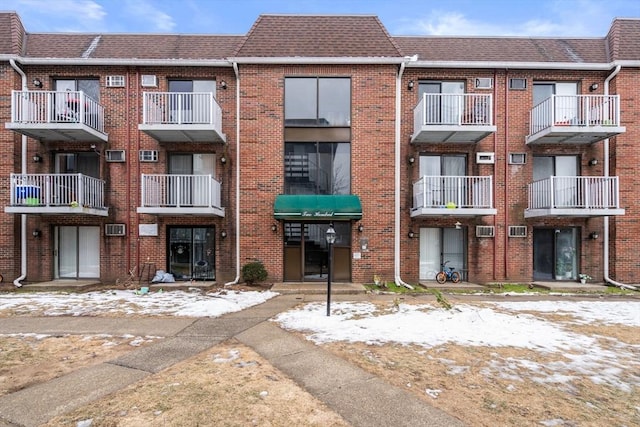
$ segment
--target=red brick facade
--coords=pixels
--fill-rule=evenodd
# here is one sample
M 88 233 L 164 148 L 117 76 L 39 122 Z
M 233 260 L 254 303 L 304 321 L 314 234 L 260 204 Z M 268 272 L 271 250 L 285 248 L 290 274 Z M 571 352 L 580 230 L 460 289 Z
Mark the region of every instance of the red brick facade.
M 111 65 L 65 65 L 64 61 L 35 64 L 16 55 L 16 66 L 25 72 L 28 90 L 53 90 L 53 81 L 65 77 L 99 79 L 108 143 L 97 145 L 109 216 L 26 214 L 27 282 L 56 279 L 54 230 L 60 226 L 95 226 L 100 228 L 100 281 L 110 283 L 149 262 L 162 270 L 168 269 L 168 226 L 210 227 L 215 230 L 215 272 L 218 283 L 235 280 L 238 267 L 255 258 L 265 263 L 271 281 L 283 281 L 285 265 L 282 223 L 274 219 L 274 202 L 284 191 L 284 82 L 287 77 L 349 77 L 351 84 L 351 193 L 361 198 L 362 220 L 352 221 L 350 260 L 346 260 L 353 283 L 371 282 L 374 274 L 415 284 L 420 279 L 421 228 L 451 228 L 459 221 L 465 235 L 466 280 L 477 283 L 534 281 L 534 229 L 578 229 L 578 270 L 601 281 L 608 261 L 609 276 L 620 282 L 639 282 L 640 268 L 637 256 L 639 230 L 635 195 L 640 191 L 636 171 L 640 155 L 634 144 L 640 139 L 639 66 L 625 67 L 608 83 L 609 95 L 620 95 L 621 124 L 627 131 L 608 140 L 609 158 L 605 158 L 605 140 L 587 144 L 526 144 L 531 118 L 533 81 L 578 82 L 578 95 L 604 94 L 607 79 L 616 67 L 548 67 L 435 68 L 413 66 L 399 56 L 396 61 L 338 61 L 324 64 L 230 59 L 226 65 L 185 66 L 165 60 L 153 66 L 120 60 Z M 524 217 L 528 204 L 528 186 L 533 180 L 533 156 L 575 155 L 579 160 L 579 176 L 603 176 L 608 161 L 610 176 L 619 176 L 621 206 L 626 214 L 608 218 L 609 260 L 604 260 L 605 219 L 599 215 Z M 167 92 L 169 79 L 216 80 L 216 99 L 222 109 L 222 130 L 227 143 L 183 143 L 159 142 L 141 130 L 144 91 Z M 475 143 L 410 143 L 414 128 L 414 109 L 418 101 L 418 81 L 464 81 L 465 93 L 491 94 L 495 132 Z M 139 214 L 142 174 L 167 174 L 169 153 L 210 153 L 216 155 L 216 179 L 222 183 L 221 201 L 225 216 Z M 466 176 L 491 176 L 495 215 L 413 216 L 413 183 L 420 178 L 418 162 L 410 163 L 409 158 L 418 159 L 421 154 L 457 154 L 466 156 Z M 6 282 L 21 275 L 21 215 L 2 212 L 0 226 L 0 271 Z M 27 173 L 53 173 L 54 153 L 92 151 L 88 142 L 43 142 L 27 138 Z M 3 207 L 10 205 L 9 174 L 21 172 L 21 134 L 2 127 L 0 139 L 5 161 L 0 164 L 0 175 L 5 183 L 0 202 Z M 21 90 L 21 77 L 8 61 L 0 61 L 0 118 L 4 124 L 11 121 L 11 90 Z M 104 236 L 104 224 L 125 223 L 125 237 Z M 107 163 L 104 156 L 106 150 L 126 150 L 126 163 Z M 158 162 L 139 162 L 138 150 L 158 150 Z M 125 75 L 125 87 L 106 87 L 108 75 Z M 140 236 L 139 229 L 143 224 L 157 224 L 158 236 Z M 527 226 L 525 238 L 508 237 L 508 226 Z M 494 226 L 494 238 L 476 237 L 476 226 Z M 141 88 L 141 75 L 156 75 L 157 88 Z M 526 90 L 509 90 L 509 79 L 526 78 Z M 476 153 L 494 153 L 494 164 L 477 164 Z M 476 78 L 492 78 L 491 89 L 475 89 Z M 512 153 L 525 153 L 525 164 L 509 164 Z M 399 192 L 399 236 L 396 235 L 396 192 Z M 32 86 L 36 77 L 44 83 L 42 89 Z M 36 152 L 44 159 L 38 164 L 31 160 Z M 396 164 L 400 171 L 400 185 L 396 187 Z M 361 238 L 369 242 L 365 251 L 361 246 Z M 35 229 L 42 231 L 38 238 L 31 235 Z M 396 144 L 400 144 L 400 155 L 396 157 Z M 395 113 L 399 94 L 400 112 Z M 240 187 L 235 187 L 238 170 Z M 589 238 L 594 231 L 600 239 Z M 396 135 L 397 116 L 401 121 Z M 588 90 L 596 82 L 599 89 Z M 235 205 L 238 189 L 240 205 Z M 400 246 L 396 257 L 396 238 Z

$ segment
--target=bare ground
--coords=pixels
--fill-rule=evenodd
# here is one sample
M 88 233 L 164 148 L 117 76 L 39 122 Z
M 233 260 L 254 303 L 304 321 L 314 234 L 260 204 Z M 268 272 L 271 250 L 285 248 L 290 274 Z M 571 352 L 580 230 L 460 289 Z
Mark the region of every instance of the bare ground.
M 640 426 L 640 390 L 634 383 L 627 389 L 596 382 L 590 375 L 576 370 L 562 373 L 568 378 L 557 381 L 542 381 L 541 376 L 516 360 L 537 363 L 548 378 L 554 369 L 544 367 L 566 364 L 568 355 L 505 347 L 470 347 L 449 344 L 427 349 L 415 346 L 354 344 L 342 342 L 324 345 L 329 350 L 473 426 Z M 342 418 L 273 367 L 251 349 L 231 340 L 82 408 L 51 420 L 46 426 L 76 426 L 82 420 L 92 420 L 91 426 L 247 426 L 348 426 Z M 0 394 L 5 394 L 41 381 L 56 377 L 89 364 L 100 363 L 134 349 L 132 337 L 71 336 L 43 337 L 25 336 L 0 336 Z M 541 315 L 581 334 L 598 337 L 601 348 L 615 352 L 620 342 L 634 347 L 640 356 L 640 328 L 602 325 L 577 325 L 566 322 L 568 316 Z M 629 363 L 629 377 L 640 378 L 640 370 L 637 363 Z M 626 360 L 617 360 L 623 366 Z

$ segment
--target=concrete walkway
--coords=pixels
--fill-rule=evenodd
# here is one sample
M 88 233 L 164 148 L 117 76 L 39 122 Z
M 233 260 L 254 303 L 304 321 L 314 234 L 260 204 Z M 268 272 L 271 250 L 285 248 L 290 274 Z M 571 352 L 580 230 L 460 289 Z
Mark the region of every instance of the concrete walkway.
M 463 426 L 460 421 L 430 405 L 404 390 L 386 383 L 381 379 L 282 329 L 267 320 L 303 301 L 305 296 L 286 293 L 257 306 L 216 318 L 182 319 L 151 318 L 127 319 L 76 317 L 26 317 L 4 318 L 0 324 L 0 333 L 89 334 L 105 333 L 165 336 L 163 340 L 149 346 L 138 349 L 110 361 L 78 370 L 64 376 L 0 397 L 0 426 L 38 426 L 56 416 L 83 406 L 197 354 L 223 341 L 233 337 L 254 349 L 276 367 L 354 426 Z M 383 297 L 359 294 L 356 299 L 379 298 Z M 346 299 L 353 299 L 354 295 L 345 296 Z

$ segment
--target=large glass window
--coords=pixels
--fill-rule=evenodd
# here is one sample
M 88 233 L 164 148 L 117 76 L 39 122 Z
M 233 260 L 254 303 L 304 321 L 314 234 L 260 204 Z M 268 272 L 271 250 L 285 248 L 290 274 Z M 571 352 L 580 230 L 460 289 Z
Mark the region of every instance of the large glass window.
M 339 126 L 343 127 L 350 126 L 351 119 L 350 114 L 350 78 L 309 78 L 285 78 L 285 126 L 317 127 L 324 126 Z
M 285 143 L 284 171 L 285 175 L 285 194 L 320 194 L 324 195 L 339 194 L 350 194 L 350 143 Z

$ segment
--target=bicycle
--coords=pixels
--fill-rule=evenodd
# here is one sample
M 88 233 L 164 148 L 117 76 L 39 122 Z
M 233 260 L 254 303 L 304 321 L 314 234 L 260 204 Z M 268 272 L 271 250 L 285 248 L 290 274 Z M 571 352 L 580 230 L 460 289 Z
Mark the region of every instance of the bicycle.
M 440 284 L 444 284 L 447 280 L 451 280 L 453 283 L 457 283 L 461 281 L 461 276 L 459 272 L 455 271 L 455 267 L 446 267 L 449 262 L 447 259 L 442 265 L 442 270 L 436 274 L 436 281 Z

